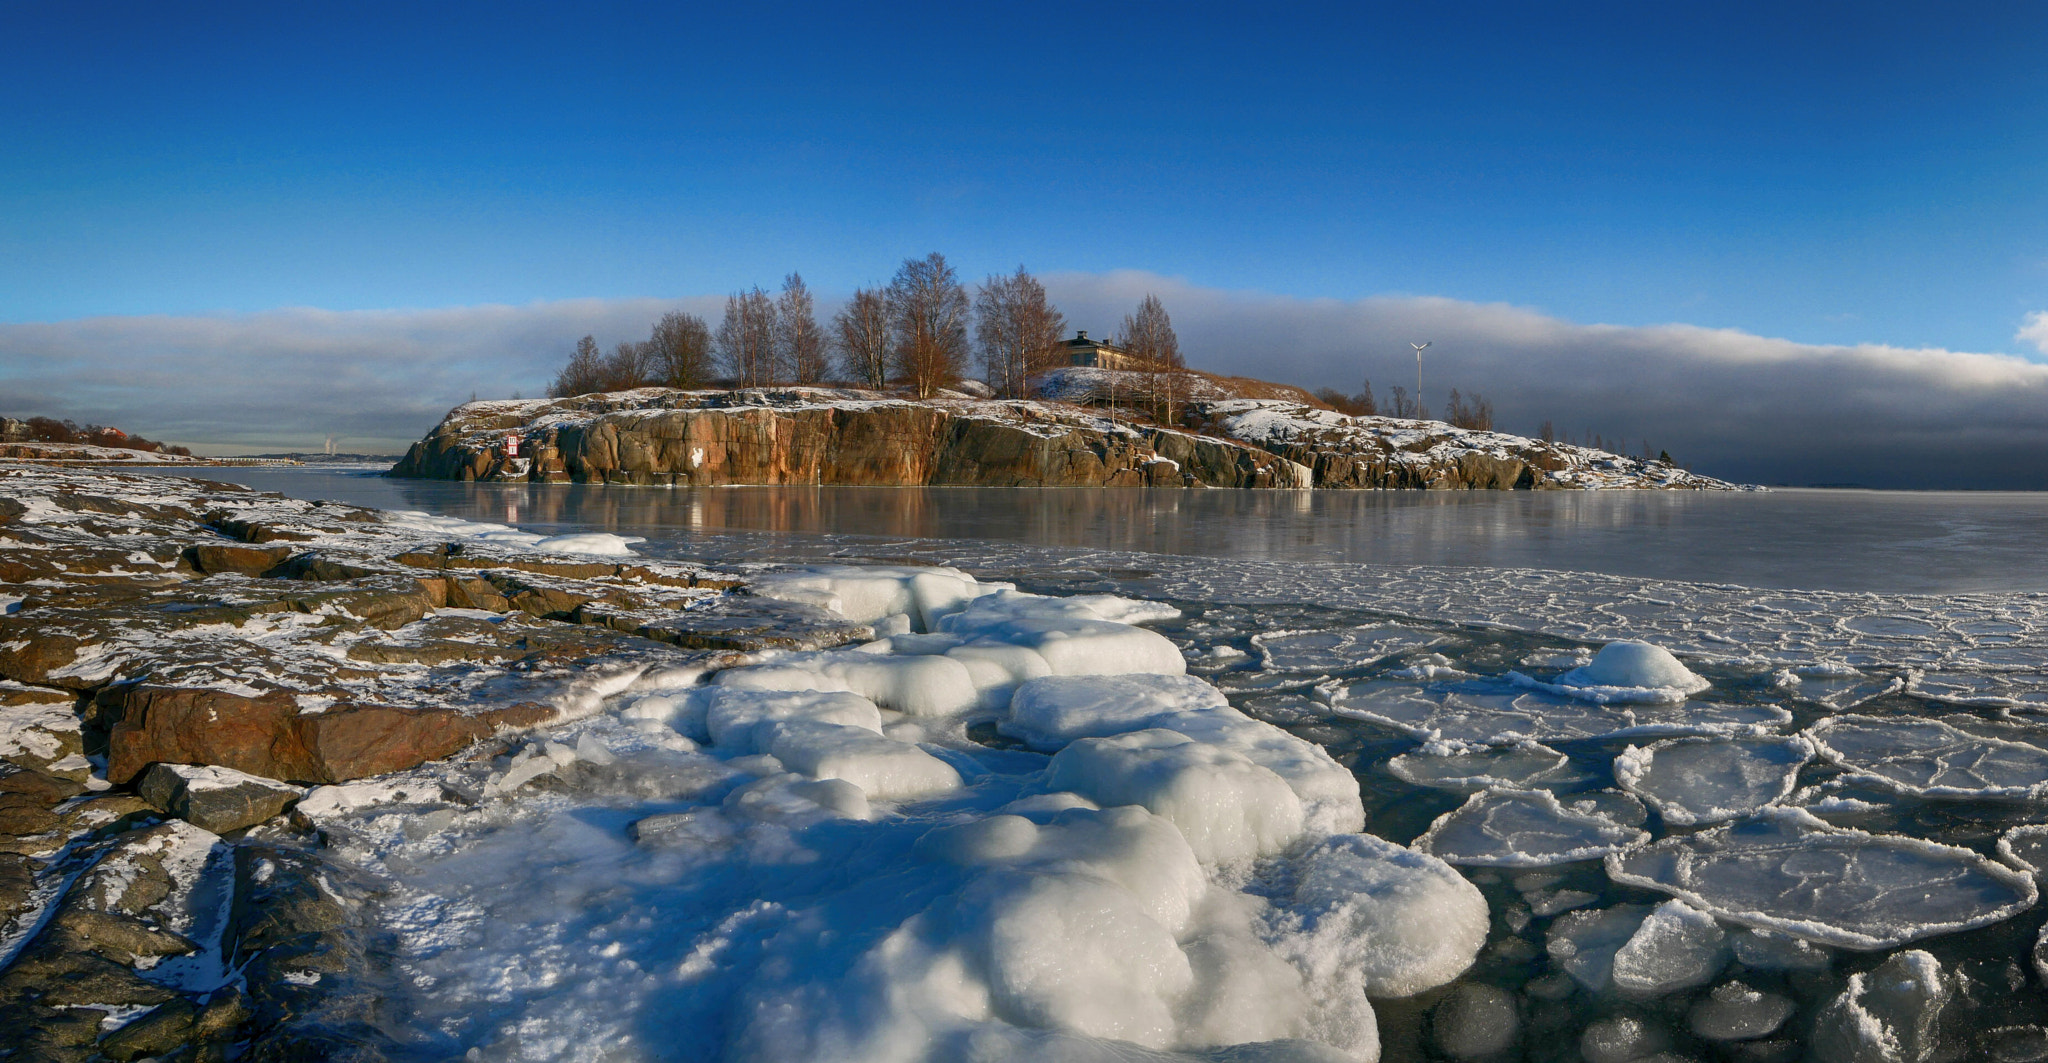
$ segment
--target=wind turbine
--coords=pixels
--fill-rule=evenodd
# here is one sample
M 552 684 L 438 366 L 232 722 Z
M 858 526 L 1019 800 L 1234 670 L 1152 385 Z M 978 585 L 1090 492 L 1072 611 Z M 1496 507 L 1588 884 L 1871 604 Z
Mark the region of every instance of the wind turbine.
M 1422 400 L 1422 351 L 1432 345 L 1432 341 L 1426 341 L 1418 344 L 1411 341 L 1410 345 L 1416 352 L 1417 379 L 1415 409 L 1415 416 L 1420 417 L 1423 409 Z

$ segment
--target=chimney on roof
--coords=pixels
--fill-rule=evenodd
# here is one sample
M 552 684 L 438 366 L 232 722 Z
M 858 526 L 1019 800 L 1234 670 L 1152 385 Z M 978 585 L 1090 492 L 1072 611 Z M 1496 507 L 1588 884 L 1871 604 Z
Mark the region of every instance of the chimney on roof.
M 1078 330 L 1076 339 L 1079 341 L 1085 341 L 1087 337 L 1086 330 Z

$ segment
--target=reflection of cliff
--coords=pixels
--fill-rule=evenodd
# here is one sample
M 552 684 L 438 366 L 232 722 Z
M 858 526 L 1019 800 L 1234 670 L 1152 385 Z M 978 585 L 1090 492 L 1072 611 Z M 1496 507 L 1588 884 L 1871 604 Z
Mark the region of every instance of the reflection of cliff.
M 548 401 L 480 402 L 458 407 L 392 470 L 396 476 L 440 479 L 676 486 L 742 484 L 1307 487 L 1308 469 L 1260 448 L 1193 432 L 1115 421 L 1078 407 L 1036 402 L 987 402 L 961 398 L 918 402 L 865 393 L 821 390 L 694 392 L 647 389 Z

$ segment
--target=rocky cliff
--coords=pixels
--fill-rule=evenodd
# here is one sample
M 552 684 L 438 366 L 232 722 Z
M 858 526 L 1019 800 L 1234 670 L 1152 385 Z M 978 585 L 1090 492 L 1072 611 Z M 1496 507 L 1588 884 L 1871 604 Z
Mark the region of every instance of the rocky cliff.
M 1115 420 L 1082 407 L 1033 401 L 999 402 L 959 397 L 912 402 L 869 392 L 811 389 L 692 392 L 646 389 L 565 399 L 471 403 L 454 410 L 391 471 L 396 476 L 442 479 L 692 486 L 725 484 L 1302 487 L 1310 486 L 1308 469 L 1264 449 L 1193 432 Z M 518 439 L 516 456 L 506 445 L 507 437 Z
M 1481 489 L 1632 488 L 1728 489 L 1732 486 L 1660 463 L 1500 433 L 1463 430 L 1438 422 L 1342 415 L 1288 399 L 1199 397 L 1168 427 L 1066 401 L 993 401 L 954 396 L 919 401 L 863 391 L 796 388 L 710 392 L 651 389 L 549 400 L 475 402 L 456 408 L 391 470 L 394 476 L 436 479 L 645 485 L 800 484 L 896 486 L 1145 486 Z

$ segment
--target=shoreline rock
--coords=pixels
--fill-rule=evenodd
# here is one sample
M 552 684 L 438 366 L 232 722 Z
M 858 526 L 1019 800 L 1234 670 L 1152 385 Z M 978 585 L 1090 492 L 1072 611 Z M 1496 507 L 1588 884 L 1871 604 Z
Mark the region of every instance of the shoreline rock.
M 1391 489 L 1734 489 L 1732 485 L 1656 462 L 1500 433 L 1465 430 L 1438 422 L 1347 416 L 1291 400 L 1219 398 L 1187 403 L 1178 424 L 1162 425 L 1060 400 L 979 400 L 958 394 L 922 400 L 852 389 L 804 388 L 685 391 L 651 388 L 557 399 L 472 402 L 456 408 L 390 470 L 394 477 L 472 481 L 653 486 L 776 485 L 1051 487 L 1055 486 Z
M 365 886 L 320 850 L 320 836 L 293 809 L 307 784 L 340 784 L 451 757 L 492 755 L 510 734 L 575 716 L 649 669 L 709 668 L 761 647 L 821 648 L 872 635 L 872 627 L 749 594 L 736 574 L 635 557 L 549 553 L 514 529 L 398 517 L 207 481 L 0 463 L 0 948 L 0 1021 L 37 1060 L 326 1057 L 377 1052 L 368 979 L 372 937 L 353 915 Z

